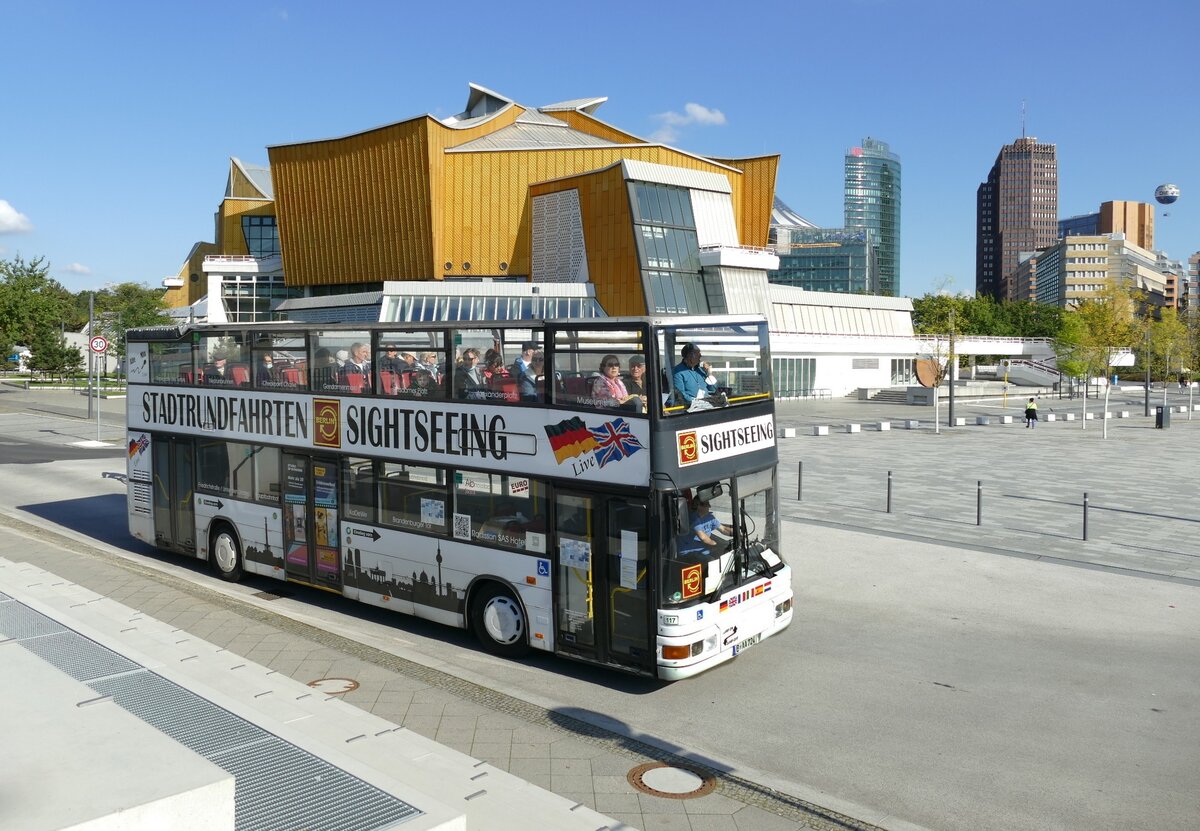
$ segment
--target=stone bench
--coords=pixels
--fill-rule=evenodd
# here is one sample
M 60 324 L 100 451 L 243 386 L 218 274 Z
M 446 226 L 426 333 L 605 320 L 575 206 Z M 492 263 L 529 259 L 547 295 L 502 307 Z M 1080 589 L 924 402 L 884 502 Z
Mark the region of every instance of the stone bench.
M 1044 416 L 1044 420 L 1048 422 L 1053 422 L 1057 421 L 1057 415 L 1054 413 L 1049 413 Z
M 881 432 L 890 431 L 891 427 L 891 423 L 887 421 L 883 421 L 876 424 L 876 429 Z
M 990 425 L 990 417 L 986 415 L 980 415 L 976 417 L 976 425 Z
M 1073 413 L 1067 413 L 1063 416 L 1065 421 L 1075 421 L 1077 416 Z
M 825 425 L 813 426 L 813 436 L 825 436 L 829 435 L 829 427 Z
M 1013 424 L 1013 416 L 1007 415 L 1002 415 L 1000 418 L 1000 424 Z
M 786 427 L 781 429 L 780 433 L 782 438 L 795 438 L 797 434 L 796 428 L 792 427 Z
M 921 423 L 917 420 L 907 420 L 903 422 L 905 429 L 919 429 Z
M 1118 411 L 1117 416 L 1122 419 L 1126 419 L 1131 417 L 1130 411 Z
M 849 434 L 860 433 L 861 431 L 861 425 L 856 423 L 845 424 L 845 432 Z

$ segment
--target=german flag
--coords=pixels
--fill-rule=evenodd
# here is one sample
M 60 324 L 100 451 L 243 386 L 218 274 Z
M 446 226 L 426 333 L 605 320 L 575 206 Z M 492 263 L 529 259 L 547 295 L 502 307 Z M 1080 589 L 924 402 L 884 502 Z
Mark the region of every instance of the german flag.
M 576 457 L 584 453 L 591 452 L 596 449 L 597 443 L 592 433 L 579 417 L 575 417 L 562 421 L 555 425 L 546 425 L 545 429 L 556 459 L 557 463 L 561 464 L 565 459 Z

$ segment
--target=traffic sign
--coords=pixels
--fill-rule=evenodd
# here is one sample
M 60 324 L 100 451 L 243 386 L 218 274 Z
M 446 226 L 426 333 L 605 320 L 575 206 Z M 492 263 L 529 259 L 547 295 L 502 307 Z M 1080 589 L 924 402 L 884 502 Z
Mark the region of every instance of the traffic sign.
M 91 338 L 90 343 L 90 348 L 93 353 L 102 354 L 108 349 L 108 342 L 106 338 L 98 335 Z

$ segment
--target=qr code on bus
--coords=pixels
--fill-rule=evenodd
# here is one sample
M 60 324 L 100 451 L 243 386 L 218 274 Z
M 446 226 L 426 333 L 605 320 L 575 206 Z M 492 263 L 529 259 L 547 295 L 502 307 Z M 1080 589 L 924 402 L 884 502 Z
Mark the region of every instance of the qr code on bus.
M 457 539 L 467 540 L 471 539 L 471 518 L 469 514 L 453 513 L 453 536 Z

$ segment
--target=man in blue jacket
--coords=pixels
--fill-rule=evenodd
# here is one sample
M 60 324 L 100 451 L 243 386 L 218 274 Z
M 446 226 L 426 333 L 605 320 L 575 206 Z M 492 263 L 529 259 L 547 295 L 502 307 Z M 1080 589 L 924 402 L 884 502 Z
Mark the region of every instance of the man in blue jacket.
M 676 395 L 683 399 L 685 407 L 690 407 L 702 389 L 708 395 L 716 392 L 716 384 L 707 382 L 710 375 L 710 364 L 701 362 L 702 355 L 699 347 L 692 343 L 687 343 L 682 347 L 681 354 L 682 361 L 673 368 L 673 385 Z

